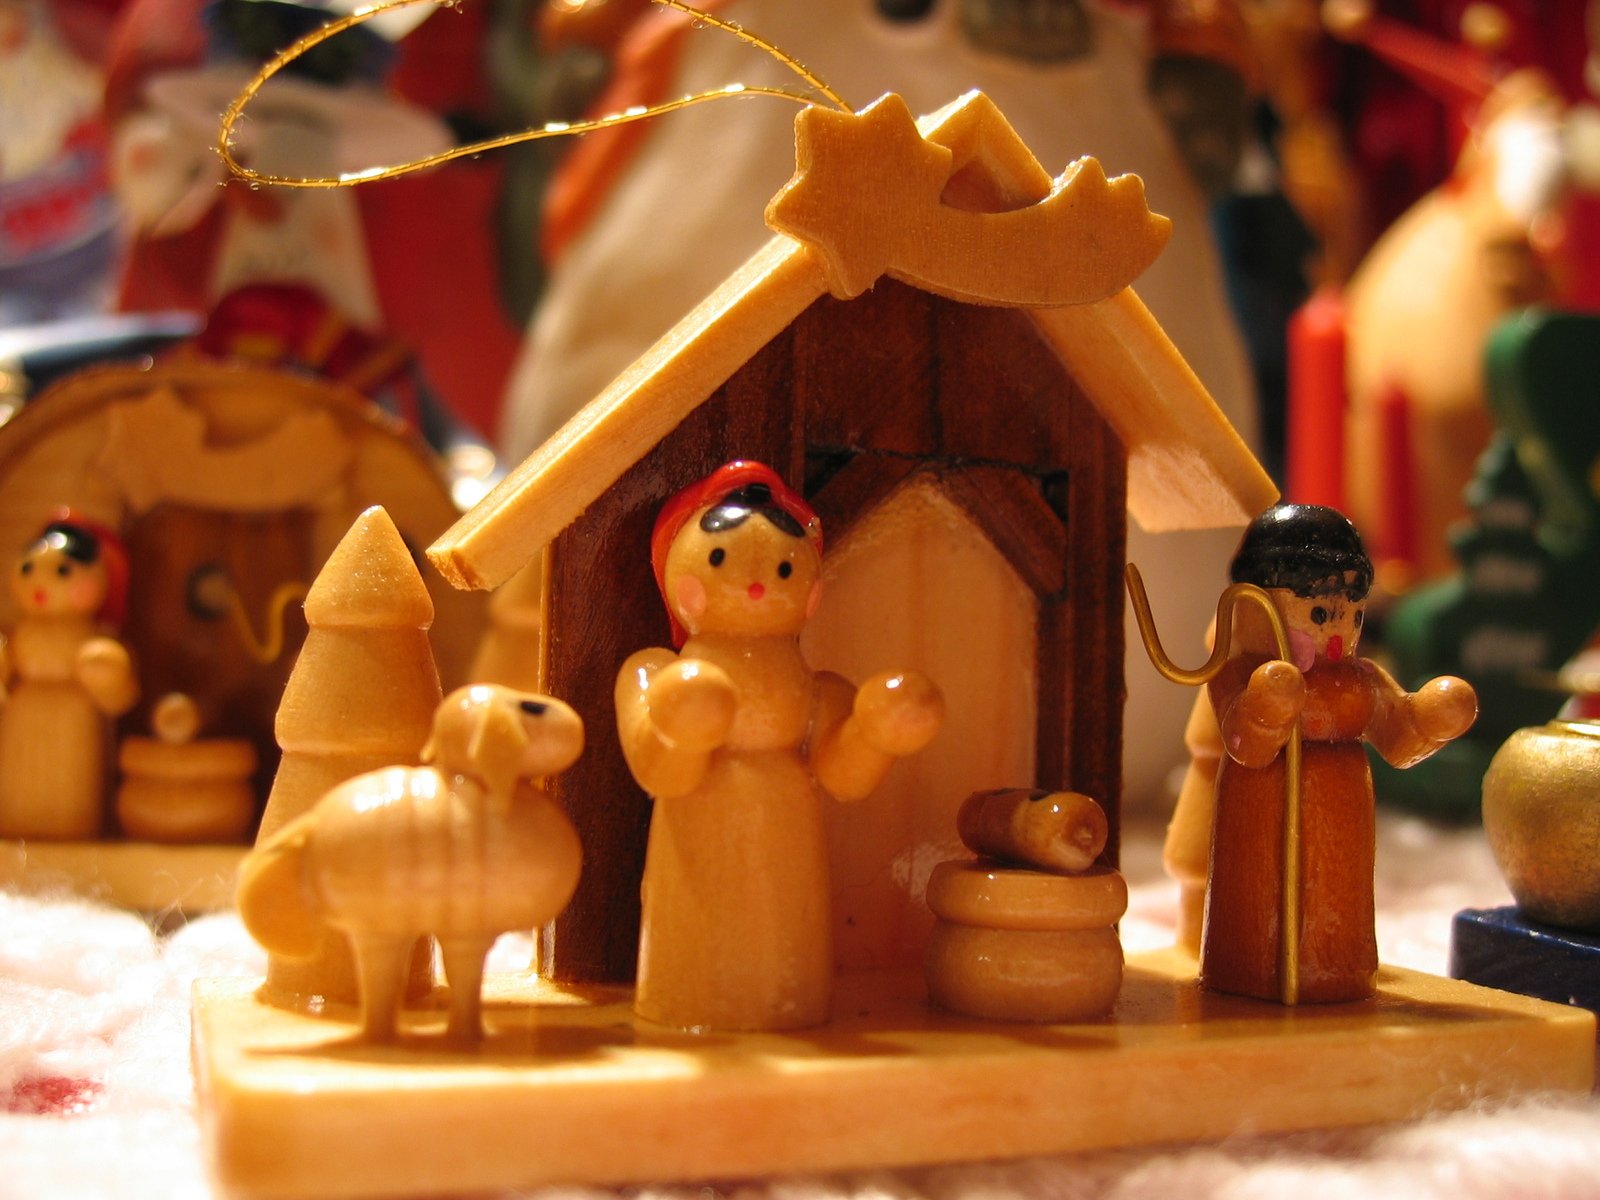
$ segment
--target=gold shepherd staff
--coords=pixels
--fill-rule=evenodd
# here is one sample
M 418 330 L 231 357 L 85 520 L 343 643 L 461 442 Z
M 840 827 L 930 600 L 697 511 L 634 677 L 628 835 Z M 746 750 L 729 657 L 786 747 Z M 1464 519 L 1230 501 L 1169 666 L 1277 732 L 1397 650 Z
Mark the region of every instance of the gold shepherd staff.
M 1155 627 L 1147 593 L 1136 565 L 1129 563 L 1125 570 L 1126 584 L 1142 640 L 1153 666 L 1166 679 L 1185 686 L 1204 686 L 1219 672 L 1231 653 L 1233 611 L 1239 603 L 1247 601 L 1260 606 L 1271 628 L 1279 658 L 1292 663 L 1287 633 L 1278 611 L 1266 591 L 1253 583 L 1230 584 L 1218 598 L 1215 645 L 1209 658 L 1199 667 L 1190 671 L 1176 665 L 1164 651 Z M 1285 786 L 1283 840 L 1281 851 L 1282 887 L 1279 902 L 1281 1003 L 1295 1006 L 1299 990 L 1301 757 L 1301 722 L 1297 715 L 1285 748 Z

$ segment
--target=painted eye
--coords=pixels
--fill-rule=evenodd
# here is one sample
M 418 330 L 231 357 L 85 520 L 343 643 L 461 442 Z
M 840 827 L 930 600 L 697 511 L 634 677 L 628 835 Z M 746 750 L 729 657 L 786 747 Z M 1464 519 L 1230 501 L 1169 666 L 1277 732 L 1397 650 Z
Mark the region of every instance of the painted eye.
M 28 576 L 32 574 L 34 569 L 34 562 L 31 560 L 26 560 L 21 563 L 19 570 L 21 575 Z
M 712 567 L 720 567 L 726 559 L 726 553 L 724 549 L 719 547 L 712 550 L 709 555 L 708 559 L 709 563 Z
M 1314 624 L 1319 625 L 1326 623 L 1329 618 L 1328 610 L 1323 606 L 1318 605 L 1313 607 L 1310 611 L 1309 615 L 1310 619 Z
M 788 561 L 783 561 L 778 565 L 777 572 L 780 579 L 787 579 L 793 574 L 793 564 Z
M 880 15 L 891 22 L 910 22 L 922 20 L 928 16 L 933 6 L 934 0 L 875 0 L 875 8 Z
M 548 705 L 541 702 L 530 700 L 524 700 L 519 702 L 519 707 L 521 711 L 532 716 L 541 716 L 547 711 Z
M 71 573 L 71 568 L 67 563 L 62 563 L 57 566 L 56 572 L 59 577 L 64 578 L 68 577 Z

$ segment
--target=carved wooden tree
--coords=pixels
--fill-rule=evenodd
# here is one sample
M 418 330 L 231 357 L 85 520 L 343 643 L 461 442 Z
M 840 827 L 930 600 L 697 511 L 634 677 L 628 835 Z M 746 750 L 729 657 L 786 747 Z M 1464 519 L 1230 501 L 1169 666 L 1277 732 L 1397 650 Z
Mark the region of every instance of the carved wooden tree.
M 471 668 L 470 680 L 475 683 L 495 683 L 526 691 L 543 690 L 544 658 L 543 648 L 545 585 L 544 556 L 538 555 L 493 593 L 489 606 L 489 625 L 482 638 Z
M 284 753 L 266 806 L 258 843 L 312 807 L 333 785 L 383 766 L 418 763 L 442 690 L 427 634 L 435 610 L 412 557 L 392 520 L 380 506 L 362 512 L 324 565 L 304 602 L 308 634 L 287 684 L 276 718 L 276 738 Z M 298 1003 L 315 996 L 354 1002 L 357 987 L 348 943 L 331 937 L 317 957 L 306 962 L 269 957 L 267 994 L 280 1003 Z M 414 956 L 410 992 L 427 988 L 428 959 Z

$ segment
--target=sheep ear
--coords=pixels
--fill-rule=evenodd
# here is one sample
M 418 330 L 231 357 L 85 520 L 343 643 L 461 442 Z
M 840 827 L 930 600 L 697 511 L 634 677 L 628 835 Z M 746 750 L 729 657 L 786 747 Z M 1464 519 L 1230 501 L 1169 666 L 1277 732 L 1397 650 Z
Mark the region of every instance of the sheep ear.
M 469 759 L 492 797 L 509 800 L 519 777 L 522 760 L 528 740 L 528 735 L 521 720 L 502 703 L 487 704 L 472 734 L 468 749 Z

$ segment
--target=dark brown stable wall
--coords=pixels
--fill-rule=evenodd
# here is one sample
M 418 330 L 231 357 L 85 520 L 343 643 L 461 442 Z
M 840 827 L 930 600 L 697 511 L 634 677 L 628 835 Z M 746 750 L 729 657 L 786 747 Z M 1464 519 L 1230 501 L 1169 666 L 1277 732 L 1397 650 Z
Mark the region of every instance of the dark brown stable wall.
M 657 511 L 671 495 L 736 456 L 764 460 L 814 501 L 832 540 L 912 474 L 935 471 L 948 495 L 973 517 L 1040 596 L 1038 786 L 1077 789 L 1104 799 L 1115 835 L 1120 787 L 1123 646 L 1121 572 L 1124 555 L 1126 462 L 1122 447 L 1021 313 L 960 305 L 887 281 L 853 302 L 821 298 L 753 358 L 559 537 L 551 555 L 548 689 L 576 707 L 589 729 L 587 753 L 554 785 L 584 841 L 585 869 L 574 902 L 542 938 L 544 972 L 566 982 L 626 981 L 633 975 L 638 933 L 638 899 L 651 804 L 630 778 L 618 744 L 612 696 L 617 668 L 637 648 L 668 644 L 668 623 L 649 568 L 649 536 Z

